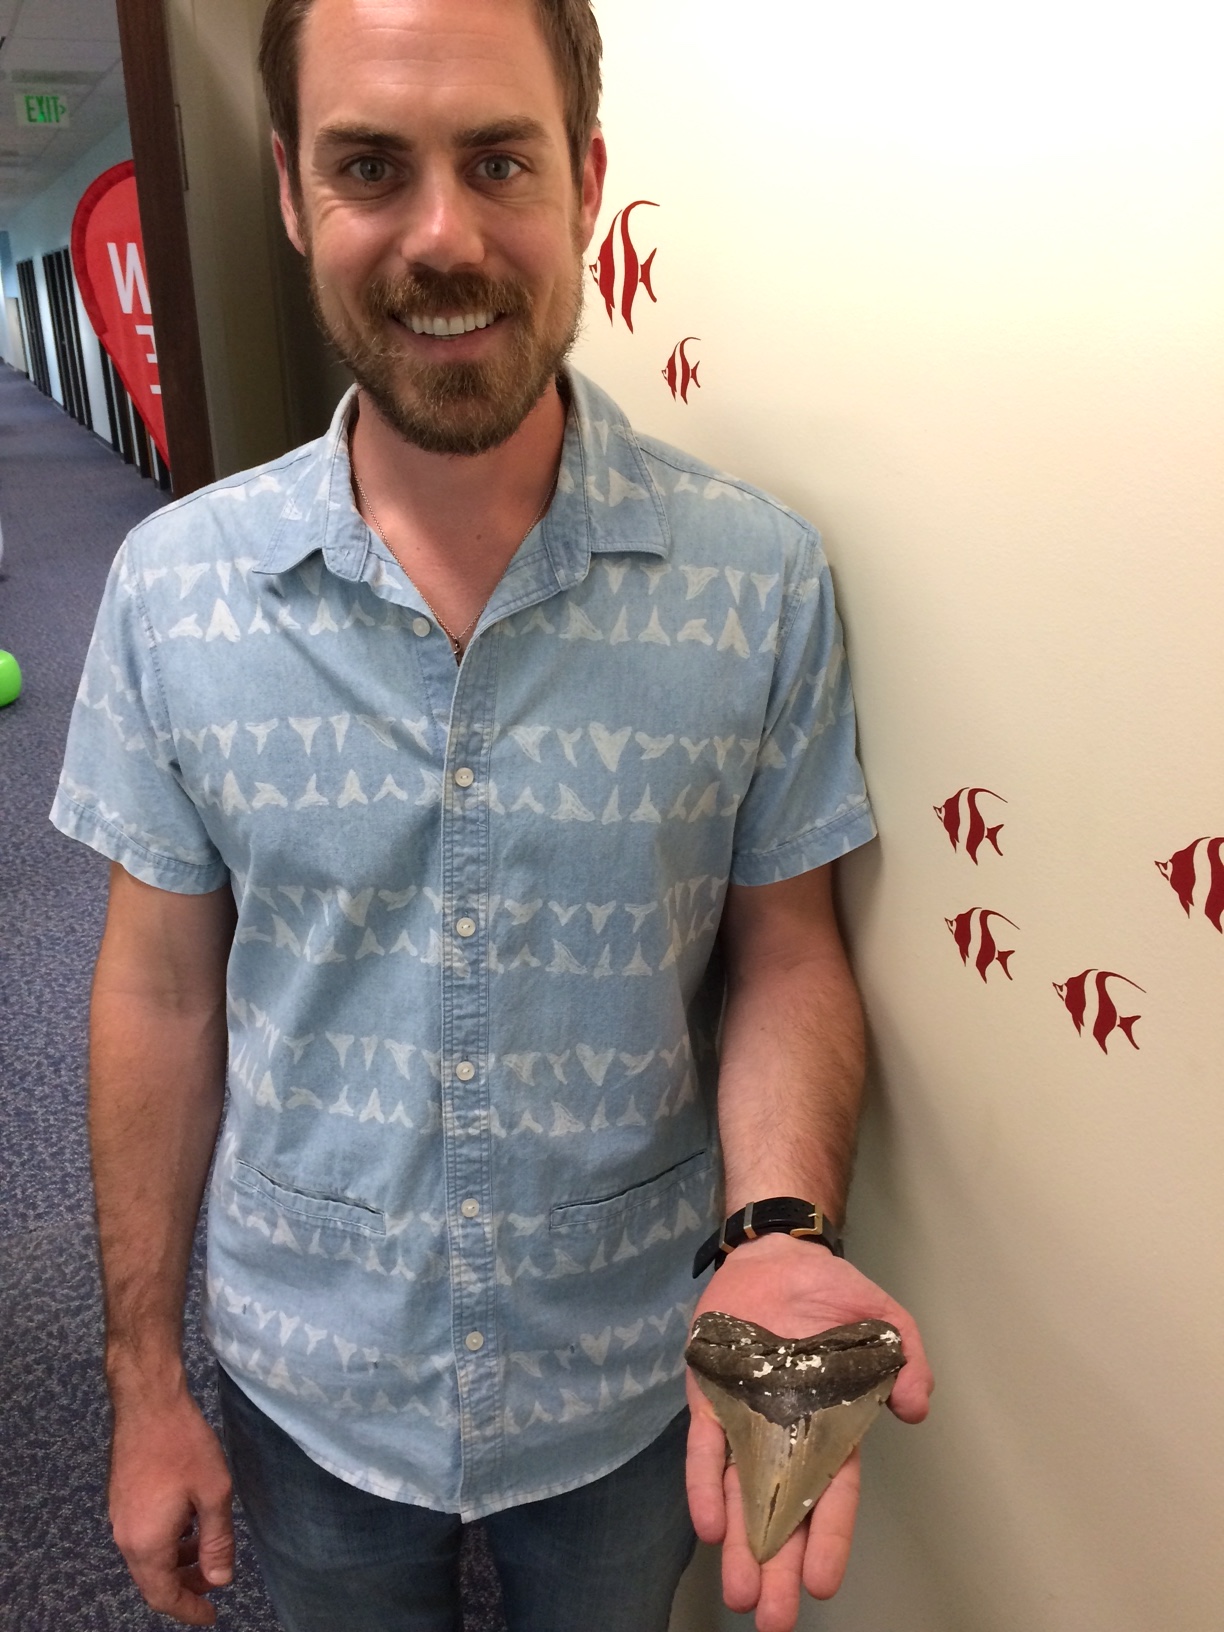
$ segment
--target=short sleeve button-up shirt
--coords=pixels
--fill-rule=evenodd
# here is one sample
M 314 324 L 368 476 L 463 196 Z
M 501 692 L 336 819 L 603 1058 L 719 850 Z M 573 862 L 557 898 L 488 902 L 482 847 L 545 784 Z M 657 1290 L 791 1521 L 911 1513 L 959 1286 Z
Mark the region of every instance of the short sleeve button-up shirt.
M 352 503 L 345 400 L 323 439 L 166 508 L 131 533 L 114 564 L 79 693 L 53 821 L 155 887 L 186 893 L 232 887 L 239 916 L 228 973 L 229 1097 L 210 1197 L 207 1323 L 220 1360 L 251 1398 L 324 1467 L 365 1490 L 472 1518 L 594 1480 L 645 1447 L 683 1404 L 683 1344 L 694 1301 L 691 1255 L 718 1215 L 715 1037 L 723 990 L 714 945 L 727 883 L 764 884 L 819 866 L 869 839 L 874 829 L 855 755 L 853 706 L 827 569 L 812 527 L 765 495 L 633 430 L 606 395 L 576 373 L 554 504 L 515 554 L 457 667 L 446 634 Z

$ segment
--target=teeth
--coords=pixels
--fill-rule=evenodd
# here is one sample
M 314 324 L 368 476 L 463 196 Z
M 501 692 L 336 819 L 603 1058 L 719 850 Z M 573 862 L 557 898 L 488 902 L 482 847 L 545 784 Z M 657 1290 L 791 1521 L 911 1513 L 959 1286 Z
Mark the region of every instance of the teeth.
M 483 310 L 454 317 L 431 316 L 421 317 L 414 315 L 408 318 L 408 325 L 415 334 L 439 337 L 451 337 L 489 326 L 495 319 L 495 314 Z

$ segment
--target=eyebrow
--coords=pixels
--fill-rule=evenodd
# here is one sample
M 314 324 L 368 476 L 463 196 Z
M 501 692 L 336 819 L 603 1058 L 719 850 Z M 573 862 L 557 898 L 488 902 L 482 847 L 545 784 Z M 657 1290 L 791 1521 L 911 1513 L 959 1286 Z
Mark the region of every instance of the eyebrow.
M 524 116 L 495 121 L 456 132 L 451 145 L 460 151 L 492 147 L 517 142 L 536 142 L 548 139 L 547 129 L 540 121 Z M 322 127 L 316 135 L 316 148 L 365 147 L 385 152 L 410 153 L 415 145 L 409 138 L 384 130 L 358 124 L 340 123 Z

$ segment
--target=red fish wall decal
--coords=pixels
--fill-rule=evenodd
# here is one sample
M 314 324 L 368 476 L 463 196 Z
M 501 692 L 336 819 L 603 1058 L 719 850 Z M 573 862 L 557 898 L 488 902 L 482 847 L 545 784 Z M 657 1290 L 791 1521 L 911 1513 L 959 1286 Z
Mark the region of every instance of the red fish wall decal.
M 599 251 L 598 259 L 589 265 L 589 270 L 604 301 L 610 322 L 614 323 L 618 274 L 620 282 L 620 311 L 626 325 L 633 332 L 633 308 L 639 289 L 644 289 L 651 301 L 658 303 L 649 279 L 657 249 L 653 250 L 643 263 L 640 259 L 631 235 L 629 214 L 639 207 L 660 207 L 650 200 L 636 200 L 617 212 Z M 618 257 L 618 235 L 620 253 Z
M 996 917 L 1016 929 L 1014 922 L 997 911 L 979 908 L 966 910 L 952 919 L 945 919 L 964 964 L 969 965 L 970 955 L 977 949 L 972 963 L 985 983 L 990 965 L 997 963 L 1008 979 L 1013 979 L 1007 964 L 1015 949 L 1000 950 L 990 927 L 989 920 Z
M 700 337 L 689 336 L 677 344 L 662 372 L 673 397 L 687 404 L 690 386 L 700 389 L 701 385 L 697 372 L 700 362 L 690 362 L 685 349 L 690 341 L 700 343 Z
M 963 836 L 965 852 L 976 866 L 979 848 L 984 841 L 989 842 L 997 854 L 1002 855 L 997 838 L 1003 823 L 988 827 L 978 805 L 979 797 L 985 795 L 1004 803 L 1008 801 L 988 789 L 979 787 L 963 787 L 941 805 L 933 808 L 948 835 L 954 851 L 959 850 Z
M 1107 1053 L 1107 1039 L 1116 1030 L 1120 1030 L 1135 1049 L 1139 1047 L 1133 1035 L 1133 1029 L 1141 1015 L 1121 1016 L 1107 988 L 1107 981 L 1119 980 L 1139 991 L 1145 990 L 1136 983 L 1115 972 L 1090 968 L 1062 983 L 1053 983 L 1056 992 L 1071 1016 L 1079 1033 L 1083 1033 L 1091 1009 L 1091 1033 L 1103 1051 Z M 1089 996 L 1089 976 L 1094 976 L 1092 997 Z
M 1202 837 L 1174 854 L 1168 861 L 1154 863 L 1159 872 L 1170 884 L 1189 917 L 1196 893 L 1200 894 L 1204 914 L 1219 932 L 1224 933 L 1224 857 L 1224 837 Z

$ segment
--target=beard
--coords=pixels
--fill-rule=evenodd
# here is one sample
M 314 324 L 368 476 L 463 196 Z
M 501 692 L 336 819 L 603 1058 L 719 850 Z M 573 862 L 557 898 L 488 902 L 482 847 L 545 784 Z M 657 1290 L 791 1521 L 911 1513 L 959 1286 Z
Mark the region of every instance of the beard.
M 408 442 L 429 453 L 474 456 L 496 448 L 513 435 L 556 378 L 577 337 L 582 310 L 583 268 L 580 250 L 576 245 L 572 275 L 560 291 L 560 306 L 543 328 L 533 325 L 531 298 L 525 286 L 514 280 L 492 280 L 478 273 L 442 274 L 423 266 L 399 279 L 374 279 L 362 290 L 357 320 L 344 311 L 328 312 L 313 262 L 309 262 L 310 299 L 315 318 L 324 334 L 387 423 Z M 508 343 L 489 361 L 446 361 L 446 339 L 437 340 L 438 361 L 419 362 L 386 333 L 388 319 L 408 326 L 409 318 L 432 316 L 441 310 L 498 313 L 498 322 L 509 325 Z

